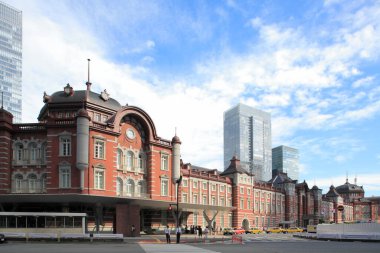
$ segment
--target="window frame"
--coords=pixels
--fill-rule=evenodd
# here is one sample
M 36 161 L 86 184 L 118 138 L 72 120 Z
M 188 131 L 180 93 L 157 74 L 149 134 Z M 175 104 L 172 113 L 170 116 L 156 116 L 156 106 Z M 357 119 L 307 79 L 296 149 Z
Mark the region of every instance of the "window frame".
M 97 190 L 105 190 L 105 169 L 100 167 L 95 167 L 94 170 L 94 189 Z
M 71 188 L 71 165 L 60 165 L 59 168 L 59 188 L 62 189 L 67 189 Z
M 105 160 L 106 158 L 106 145 L 104 140 L 99 139 L 95 139 L 94 142 L 94 158 L 97 159 Z
M 72 150 L 72 145 L 71 136 L 67 136 L 67 135 L 65 136 L 60 136 L 59 139 L 59 156 L 66 157 L 67 157 L 71 156 Z
M 165 197 L 169 195 L 169 179 L 165 177 L 161 177 L 161 181 L 160 183 L 161 189 L 160 193 L 161 191 L 161 196 L 165 196 Z

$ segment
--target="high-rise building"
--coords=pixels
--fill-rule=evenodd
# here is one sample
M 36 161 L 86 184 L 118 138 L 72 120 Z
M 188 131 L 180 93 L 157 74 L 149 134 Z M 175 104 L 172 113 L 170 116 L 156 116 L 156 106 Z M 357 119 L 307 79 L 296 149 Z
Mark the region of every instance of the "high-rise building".
M 249 172 L 253 172 L 257 180 L 267 181 L 272 178 L 272 158 L 271 135 L 271 114 L 243 104 L 239 104 L 224 112 L 224 165 L 225 169 L 229 165 L 231 157 L 235 155 L 240 159 L 242 167 Z
M 294 180 L 299 180 L 299 151 L 296 149 L 291 147 L 285 146 L 280 146 L 272 149 L 272 163 L 273 175 L 275 175 L 279 172 L 283 172 L 287 173 L 288 177 Z
M 21 122 L 22 112 L 22 12 L 0 1 L 0 90 L 2 93 L 2 106 L 7 110 L 13 114 L 15 122 Z

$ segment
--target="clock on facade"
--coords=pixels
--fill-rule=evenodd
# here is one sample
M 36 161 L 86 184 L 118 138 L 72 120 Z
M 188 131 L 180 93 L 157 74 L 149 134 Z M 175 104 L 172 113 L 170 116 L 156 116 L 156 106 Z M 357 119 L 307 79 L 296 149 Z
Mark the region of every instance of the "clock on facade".
M 127 129 L 126 134 L 129 139 L 134 139 L 136 136 L 134 131 L 132 130 L 134 129 Z

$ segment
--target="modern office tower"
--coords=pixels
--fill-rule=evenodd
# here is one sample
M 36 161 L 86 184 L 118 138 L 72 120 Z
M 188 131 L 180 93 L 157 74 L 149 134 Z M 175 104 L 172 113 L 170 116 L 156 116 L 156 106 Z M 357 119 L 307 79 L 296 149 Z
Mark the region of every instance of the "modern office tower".
M 2 93 L 0 96 L 2 107 L 12 113 L 14 117 L 14 122 L 21 122 L 22 104 L 22 12 L 0 1 L 0 90 Z
M 268 113 L 243 104 L 239 104 L 224 112 L 224 165 L 225 169 L 230 163 L 230 159 L 235 155 L 240 159 L 242 167 L 249 172 L 254 172 L 256 180 L 269 181 L 272 177 L 272 158 L 271 135 L 271 115 Z
M 273 175 L 275 175 L 279 172 L 283 172 L 287 173 L 288 177 L 294 180 L 298 180 L 299 178 L 299 153 L 297 149 L 285 146 L 278 146 L 280 147 L 273 148 L 272 151 L 272 163 Z

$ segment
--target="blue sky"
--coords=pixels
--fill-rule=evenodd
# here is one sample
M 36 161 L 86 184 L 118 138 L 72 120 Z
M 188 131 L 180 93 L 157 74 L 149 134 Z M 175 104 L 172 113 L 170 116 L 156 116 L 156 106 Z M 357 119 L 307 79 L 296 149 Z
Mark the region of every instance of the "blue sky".
M 314 183 L 326 190 L 332 183 L 336 186 L 344 183 L 347 174 L 351 183 L 357 175 L 357 183 L 365 187 L 367 196 L 380 195 L 380 134 L 380 95 L 379 78 L 380 34 L 380 1 L 305 0 L 294 1 L 168 1 L 5 1 L 23 11 L 23 122 L 34 122 L 42 105 L 42 95 L 45 90 L 49 94 L 62 89 L 68 82 L 77 90 L 85 88 L 87 59 L 91 57 L 91 78 L 93 90 L 98 92 L 105 89 L 118 101 L 141 107 L 150 114 L 161 137 L 171 140 L 175 127 L 182 142 L 182 159 L 186 162 L 205 167 L 223 169 L 223 112 L 239 102 L 270 112 L 272 116 L 273 146 L 286 145 L 300 149 L 301 179 L 305 179 L 311 187 Z

